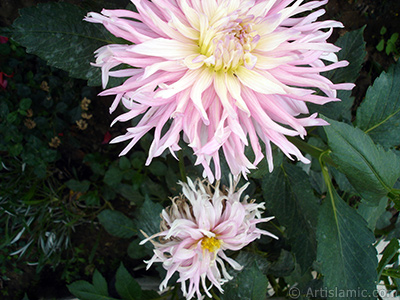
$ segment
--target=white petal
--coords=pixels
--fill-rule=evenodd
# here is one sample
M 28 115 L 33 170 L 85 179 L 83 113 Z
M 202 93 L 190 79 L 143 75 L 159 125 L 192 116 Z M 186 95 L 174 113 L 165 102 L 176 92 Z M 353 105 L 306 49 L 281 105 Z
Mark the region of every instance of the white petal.
M 268 79 L 264 76 L 259 73 L 252 70 L 249 70 L 241 65 L 235 72 L 241 83 L 255 91 L 260 93 L 267 94 L 287 94 L 282 87 Z
M 190 96 L 194 104 L 201 114 L 203 119 L 207 126 L 209 123 L 208 118 L 202 102 L 202 93 L 211 85 L 213 78 L 213 72 L 211 71 L 207 68 L 202 71 L 196 80 L 191 89 L 191 91 Z

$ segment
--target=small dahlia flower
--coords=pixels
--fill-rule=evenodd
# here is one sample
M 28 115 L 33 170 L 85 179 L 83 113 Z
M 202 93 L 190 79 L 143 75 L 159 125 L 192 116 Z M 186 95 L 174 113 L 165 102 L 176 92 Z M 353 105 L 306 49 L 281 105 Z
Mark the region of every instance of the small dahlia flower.
M 101 67 L 103 87 L 107 86 L 109 77 L 129 77 L 122 85 L 103 91 L 100 95 L 116 95 L 110 110 L 112 113 L 121 101 L 128 111 L 115 119 L 113 124 L 118 121 L 128 121 L 141 115 L 141 120 L 124 135 L 113 139 L 112 143 L 131 140 L 121 154 L 125 154 L 149 131 L 154 128 L 154 137 L 146 164 L 168 149 L 173 153 L 179 149 L 180 133 L 197 156 L 196 164 L 203 164 L 205 173 L 211 182 L 221 177 L 220 159 L 219 154 L 223 153 L 233 175 L 245 174 L 254 169 L 264 156 L 260 142 L 265 143 L 265 152 L 270 171 L 273 167 L 271 143 L 275 144 L 291 159 L 295 157 L 305 163 L 309 162 L 295 146 L 287 140 L 286 136 L 299 136 L 303 138 L 307 133 L 305 127 L 327 125 L 322 119 L 317 118 L 316 114 L 304 118 L 309 112 L 305 102 L 320 104 L 340 100 L 335 96 L 338 89 L 352 90 L 353 84 L 334 84 L 319 73 L 347 66 L 347 61 L 339 61 L 334 53 L 341 49 L 326 42 L 334 27 L 343 27 L 339 21 L 315 21 L 325 13 L 323 9 L 315 10 L 329 1 L 279 0 L 132 0 L 138 12 L 126 10 L 103 10 L 101 14 L 91 12 L 84 20 L 95 23 L 101 23 L 114 35 L 133 44 L 113 44 L 102 47 L 96 51 L 96 66 Z M 250 161 L 245 154 L 245 148 L 250 145 L 255 156 L 254 161 Z M 123 65 L 118 71 L 112 68 Z
M 141 244 L 151 240 L 155 248 L 153 257 L 147 263 L 147 269 L 155 262 L 162 262 L 163 266 L 167 271 L 166 277 L 160 285 L 160 290 L 164 290 L 167 286 L 169 280 L 174 273 L 178 271 L 182 292 L 186 298 L 190 299 L 196 294 L 198 299 L 202 298 L 201 288 L 210 297 L 209 289 L 214 286 L 223 292 L 222 285 L 233 278 L 226 271 L 225 262 L 238 271 L 242 268 L 237 262 L 225 255 L 225 250 L 239 250 L 260 237 L 263 234 L 274 238 L 278 238 L 270 232 L 256 228 L 257 223 L 267 222 L 274 217 L 261 218 L 261 212 L 264 208 L 264 203 L 255 203 L 254 200 L 248 201 L 248 195 L 239 200 L 248 183 L 236 191 L 237 182 L 233 182 L 231 177 L 229 188 L 224 192 L 219 189 L 219 181 L 214 188 L 209 184 L 205 184 L 198 179 L 194 183 L 188 178 L 188 184 L 180 183 L 183 188 L 183 195 L 173 198 L 172 205 L 162 211 L 161 232 L 149 237 L 141 242 Z M 152 240 L 156 237 L 160 238 L 158 242 Z

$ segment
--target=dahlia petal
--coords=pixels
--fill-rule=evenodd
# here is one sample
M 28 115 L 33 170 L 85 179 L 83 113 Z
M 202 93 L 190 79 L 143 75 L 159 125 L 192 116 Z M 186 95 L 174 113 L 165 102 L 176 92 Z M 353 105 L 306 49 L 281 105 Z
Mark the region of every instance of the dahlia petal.
M 284 94 L 286 93 L 282 87 L 270 81 L 263 76 L 261 74 L 243 67 L 239 67 L 235 73 L 240 81 L 242 83 L 246 86 L 255 91 L 264 94 Z
M 106 45 L 95 52 L 96 62 L 91 65 L 101 68 L 103 88 L 107 86 L 110 77 L 128 77 L 123 85 L 103 91 L 100 95 L 115 95 L 115 100 L 109 109 L 112 113 L 121 101 L 128 111 L 115 119 L 113 123 L 143 116 L 136 129 L 130 128 L 127 134 L 112 142 L 130 141 L 120 155 L 126 154 L 150 128 L 155 128 L 155 136 L 150 148 L 147 163 L 167 149 L 173 154 L 179 149 L 180 133 L 196 155 L 196 163 L 203 166 L 205 176 L 212 180 L 220 178 L 222 173 L 219 154 L 223 154 L 233 175 L 247 174 L 266 156 L 270 172 L 273 166 L 271 142 L 279 147 L 288 157 L 308 162 L 298 149 L 287 140 L 285 136 L 306 136 L 306 126 L 322 126 L 327 125 L 315 116 L 299 117 L 309 113 L 305 102 L 320 104 L 338 100 L 337 90 L 350 90 L 355 86 L 350 83 L 333 84 L 320 73 L 347 66 L 347 62 L 339 61 L 335 53 L 341 49 L 327 42 L 334 28 L 344 26 L 339 22 L 330 20 L 316 21 L 325 11 L 319 8 L 328 1 L 282 0 L 277 1 L 245 0 L 222 1 L 212 0 L 153 0 L 132 0 L 138 12 L 123 10 L 103 10 L 101 14 L 90 12 L 84 20 L 102 24 L 114 35 L 130 41 L 134 45 Z M 253 164 L 245 155 L 249 141 L 255 156 Z M 197 293 L 198 286 L 189 288 L 189 294 Z M 265 143 L 265 152 L 261 151 L 260 140 Z M 325 96 L 315 94 L 315 90 L 320 90 Z M 122 70 L 114 70 L 118 66 L 122 66 Z
M 231 176 L 228 194 L 219 190 L 219 183 L 214 188 L 198 179 L 194 182 L 188 178 L 187 183 L 181 183 L 183 195 L 172 199 L 173 205 L 162 212 L 162 219 L 161 228 L 166 230 L 145 239 L 141 244 L 151 241 L 155 248 L 153 257 L 147 262 L 148 266 L 156 262 L 161 262 L 163 267 L 167 270 L 167 275 L 160 285 L 160 291 L 166 290 L 169 279 L 176 272 L 180 273 L 177 283 L 181 283 L 181 291 L 188 300 L 195 295 L 201 300 L 203 292 L 211 298 L 208 291 L 214 286 L 223 293 L 222 285 L 233 278 L 228 273 L 225 266 L 225 261 L 236 270 L 241 270 L 242 266 L 232 259 L 226 256 L 224 250 L 239 250 L 263 234 L 274 237 L 274 235 L 266 231 L 257 229 L 256 224 L 263 222 L 267 222 L 273 218 L 256 218 L 264 208 L 264 203 L 255 204 L 253 200 L 249 205 L 247 196 L 240 200 L 241 196 L 248 184 L 236 191 L 238 180 L 233 181 Z M 156 237 L 165 237 L 161 243 L 151 240 Z M 188 231 L 197 232 L 195 239 L 187 233 Z M 186 217 L 195 218 L 190 220 Z M 203 229 L 204 226 L 210 229 Z M 169 225 L 164 225 L 165 221 Z
M 241 95 L 241 89 L 240 85 L 238 81 L 235 77 L 230 74 L 226 75 L 225 76 L 225 81 L 228 91 L 232 97 L 232 98 L 236 100 L 236 106 L 247 114 L 249 118 L 251 114 L 244 100 Z
M 218 96 L 221 101 L 222 106 L 226 109 L 228 113 L 232 118 L 236 118 L 238 116 L 237 115 L 233 107 L 228 98 L 227 89 L 227 87 L 225 83 L 225 75 L 223 74 L 216 74 L 214 78 L 214 87 L 216 92 Z
M 188 70 L 179 80 L 172 84 L 168 86 L 169 85 L 164 85 L 163 88 L 154 95 L 155 98 L 169 98 L 182 91 L 192 86 L 193 86 L 194 83 L 197 77 L 200 75 L 201 71 L 197 70 Z
M 213 73 L 206 69 L 207 70 L 203 70 L 199 75 L 198 78 L 193 85 L 190 93 L 190 97 L 202 116 L 204 123 L 208 126 L 209 122 L 207 114 L 202 103 L 202 94 L 211 84 L 213 80 Z

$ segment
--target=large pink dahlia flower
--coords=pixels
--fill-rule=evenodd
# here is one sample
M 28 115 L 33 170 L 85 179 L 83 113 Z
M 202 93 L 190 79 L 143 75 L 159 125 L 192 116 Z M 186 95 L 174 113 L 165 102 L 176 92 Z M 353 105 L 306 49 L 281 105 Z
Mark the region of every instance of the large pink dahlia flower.
M 230 187 L 223 192 L 219 188 L 219 181 L 214 188 L 209 184 L 205 184 L 198 180 L 194 183 L 188 178 L 188 184 L 182 183 L 183 195 L 172 199 L 172 205 L 162 211 L 161 231 L 141 242 L 142 244 L 151 240 L 155 247 L 153 256 L 148 262 L 148 268 L 155 262 L 162 262 L 167 274 L 160 286 L 160 290 L 164 290 L 167 286 L 169 280 L 175 272 L 179 272 L 179 280 L 183 294 L 188 300 L 196 294 L 198 299 L 202 299 L 201 287 L 208 296 L 212 298 L 208 290 L 214 285 L 223 293 L 222 284 L 233 278 L 228 273 L 225 267 L 225 261 L 238 271 L 242 268 L 237 262 L 225 255 L 224 250 L 239 250 L 260 237 L 263 234 L 274 238 L 278 238 L 267 231 L 256 228 L 256 224 L 263 222 L 267 222 L 274 217 L 261 218 L 261 211 L 264 207 L 264 203 L 259 204 L 252 201 L 248 202 L 248 195 L 240 199 L 249 182 L 236 192 L 237 182 L 233 182 L 231 177 Z M 159 237 L 159 242 L 153 241 L 154 237 Z M 205 279 L 209 280 L 209 287 Z
M 264 156 L 260 144 L 260 139 L 265 145 L 265 151 L 270 170 L 273 168 L 271 142 L 276 145 L 290 158 L 295 157 L 305 163 L 309 162 L 285 136 L 299 136 L 303 138 L 307 133 L 304 127 L 328 125 L 314 114 L 308 117 L 298 117 L 309 113 L 305 102 L 320 104 L 336 100 L 336 89 L 351 89 L 354 84 L 334 84 L 319 73 L 348 65 L 345 61 L 338 62 L 335 53 L 341 49 L 326 42 L 334 27 L 342 27 L 341 22 L 331 21 L 316 22 L 316 19 L 324 13 L 323 9 L 313 11 L 329 1 L 256 0 L 131 0 L 136 6 L 138 13 L 126 10 L 103 10 L 102 14 L 89 13 L 85 20 L 96 23 L 102 23 L 111 33 L 132 43 L 107 45 L 97 50 L 95 66 L 101 67 L 103 84 L 105 89 L 109 77 L 130 77 L 122 85 L 103 91 L 100 95 L 116 95 L 111 113 L 121 101 L 128 111 L 116 118 L 114 122 L 130 120 L 138 116 L 143 116 L 136 126 L 127 129 L 127 134 L 113 139 L 113 143 L 131 140 L 121 154 L 126 154 L 145 133 L 155 127 L 154 139 L 149 151 L 148 164 L 168 148 L 173 153 L 179 149 L 180 132 L 197 157 L 196 164 L 204 165 L 205 175 L 212 181 L 221 177 L 219 151 L 221 147 L 232 173 L 245 175 L 256 166 Z M 245 156 L 245 147 L 249 145 L 249 140 L 256 159 L 252 162 Z M 122 63 L 133 67 L 120 70 L 111 70 Z M 209 167 L 213 159 L 214 171 Z

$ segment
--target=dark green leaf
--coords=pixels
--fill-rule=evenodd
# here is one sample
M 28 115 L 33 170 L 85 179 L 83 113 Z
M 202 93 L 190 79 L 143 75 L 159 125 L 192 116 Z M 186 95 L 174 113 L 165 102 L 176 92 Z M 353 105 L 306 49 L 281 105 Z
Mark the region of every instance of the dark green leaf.
M 80 181 L 73 179 L 71 179 L 65 183 L 67 187 L 71 190 L 76 192 L 80 192 L 84 193 L 87 192 L 90 186 L 90 182 L 87 180 Z
M 350 65 L 344 68 L 340 68 L 327 72 L 323 73 L 323 75 L 335 83 L 346 82 L 355 82 L 359 74 L 366 55 L 365 47 L 365 43 L 363 39 L 363 34 L 364 28 L 346 33 L 344 36 L 340 37 L 335 44 L 342 48 L 337 55 L 339 60 L 347 60 Z M 354 99 L 351 95 L 351 91 L 338 90 L 337 98 L 341 99 L 341 102 L 334 102 L 328 103 L 322 106 L 310 103 L 309 106 L 311 112 L 318 112 L 332 119 L 339 120 L 351 120 L 351 109 Z
M 157 176 L 165 176 L 166 173 L 168 168 L 167 167 L 163 162 L 157 161 L 153 161 L 149 166 L 148 168 L 151 173 Z
M 90 191 L 81 196 L 79 199 L 80 200 L 84 201 L 87 206 L 96 206 L 100 205 L 100 199 L 97 191 Z
M 142 296 L 141 300 L 151 300 L 160 298 L 160 296 L 156 291 L 152 290 L 143 290 L 142 292 Z
M 131 163 L 133 167 L 133 168 L 141 170 L 145 165 L 146 159 L 146 155 L 145 153 L 141 151 L 136 151 L 138 152 L 133 152 L 130 158 L 131 159 Z
M 150 236 L 160 231 L 160 223 L 161 221 L 160 214 L 163 208 L 159 203 L 154 203 L 146 196 L 143 204 L 141 208 L 136 212 L 134 222 L 137 228 L 144 231 L 148 236 Z
M 29 300 L 29 299 L 26 293 L 25 293 L 23 298 L 21 299 L 24 300 Z
M 360 194 L 365 200 L 369 201 L 373 204 L 377 205 L 379 200 L 390 192 L 394 184 L 400 175 L 400 161 L 396 155 L 390 151 L 386 151 L 378 145 L 375 145 L 369 136 L 359 129 L 343 123 L 327 119 L 331 126 L 325 126 L 324 129 L 327 135 L 329 147 L 332 151 L 331 155 L 333 160 L 337 165 L 340 171 L 346 175 L 352 185 Z
M 128 170 L 131 166 L 131 164 L 128 158 L 124 156 L 122 156 L 121 158 L 120 156 L 119 163 L 119 168 L 122 170 Z
M 18 112 L 16 111 L 9 113 L 6 118 L 7 122 L 12 124 L 13 123 L 17 120 L 18 114 Z
M 10 156 L 17 156 L 22 152 L 23 148 L 23 147 L 20 143 L 12 145 L 9 149 L 9 152 Z
M 373 245 L 375 238 L 373 233 L 367 228 L 366 223 L 357 213 L 354 209 L 348 206 L 330 186 L 327 195 L 320 210 L 318 221 L 317 236 L 318 244 L 317 259 L 321 266 L 321 270 L 324 277 L 324 284 L 327 290 L 352 291 L 362 290 L 366 291 L 367 295 L 371 295 L 375 289 L 375 282 L 377 274 L 376 269 L 377 264 L 376 251 Z M 356 296 L 352 297 L 333 297 L 329 299 L 351 300 L 358 299 L 366 299 L 366 297 Z
M 116 280 L 115 284 L 117 292 L 121 296 L 123 300 L 139 300 L 141 297 L 142 291 L 140 286 L 139 285 L 125 268 L 122 263 L 121 264 L 117 271 L 116 276 Z
M 153 253 L 146 250 L 148 249 L 142 245 L 139 245 L 139 244 L 142 239 L 139 238 L 134 240 L 129 244 L 127 252 L 130 258 L 131 257 L 133 259 L 141 259 L 147 255 L 149 255 Z
M 97 292 L 98 292 L 103 295 L 107 296 L 108 294 L 108 288 L 107 283 L 105 279 L 98 270 L 95 270 L 93 276 L 93 285 Z
M 361 104 L 357 111 L 356 123 L 358 128 L 369 134 L 374 141 L 386 147 L 393 147 L 400 144 L 400 64 L 399 62 L 390 67 L 387 73 L 383 72 L 375 81 L 373 85 L 367 91 L 365 98 Z
M 123 172 L 118 168 L 114 166 L 111 166 L 106 172 L 103 180 L 105 183 L 112 187 L 116 187 L 121 181 L 123 177 Z
M 355 82 L 358 76 L 367 53 L 366 50 L 366 45 L 363 38 L 363 32 L 365 27 L 347 33 L 338 39 L 335 45 L 342 48 L 337 55 L 339 60 L 345 60 L 349 62 L 349 66 L 345 68 L 340 68 L 324 73 L 324 76 L 331 80 L 331 81 L 335 83 L 344 82 Z
M 294 271 L 295 267 L 294 258 L 292 253 L 283 249 L 282 249 L 278 259 L 271 264 L 268 270 L 268 273 L 271 274 L 276 277 L 281 277 L 288 276 Z M 304 269 L 301 273 L 305 273 Z
M 343 90 L 339 90 L 336 97 L 342 100 L 339 102 L 330 102 L 323 105 L 319 105 L 311 103 L 308 106 L 311 113 L 317 112 L 332 119 L 337 120 L 343 120 L 350 121 L 351 117 L 351 108 L 354 101 L 354 97 L 351 97 L 351 91 Z
M 237 275 L 233 279 L 223 286 L 225 292 L 219 297 L 223 300 L 265 300 L 268 284 L 267 278 L 263 274 L 260 270 L 256 262 L 254 262 L 245 268 Z
M 357 212 L 366 220 L 368 224 L 368 228 L 369 228 L 373 231 L 375 230 L 376 224 L 378 220 L 381 216 L 386 210 L 386 207 L 388 203 L 388 199 L 387 197 L 383 197 L 379 202 L 380 203 L 376 206 L 371 206 L 367 204 L 364 200 L 360 203 L 357 209 Z
M 116 300 L 116 299 L 109 296 L 96 289 L 95 286 L 86 281 L 81 280 L 79 281 L 73 282 L 73 283 L 67 286 L 70 292 L 80 300 Z
M 52 66 L 68 71 L 72 77 L 84 79 L 88 79 L 90 84 L 100 85 L 100 72 L 98 68 L 94 68 L 90 66 L 90 62 L 94 61 L 94 51 L 106 44 L 112 43 L 111 35 L 102 26 L 86 22 L 82 20 L 87 12 L 76 6 L 64 2 L 54 3 L 48 3 L 40 4 L 35 7 L 28 7 L 20 10 L 21 16 L 13 23 L 12 38 L 20 44 L 27 48 L 27 52 L 33 53 L 46 60 Z
M 134 189 L 132 185 L 125 184 L 121 184 L 117 187 L 116 191 L 126 199 L 130 201 L 131 203 L 136 205 L 140 204 L 144 201 L 144 197 L 141 194 L 141 193 Z
M 19 108 L 22 110 L 25 110 L 29 109 L 32 103 L 32 100 L 29 98 L 25 98 L 21 99 L 21 100 L 19 104 Z
M 130 238 L 136 234 L 137 232 L 134 225 L 133 221 L 120 212 L 119 211 L 105 210 L 98 215 L 99 221 L 104 227 L 108 233 L 114 236 L 122 238 Z
M 309 268 L 315 259 L 316 255 L 316 239 L 315 232 L 316 220 L 315 215 L 319 210 L 318 199 L 314 196 L 307 174 L 299 168 L 287 163 L 283 163 L 275 168 L 273 172 L 264 176 L 262 188 L 263 188 L 263 196 L 267 207 L 277 219 L 281 225 L 287 228 L 287 235 L 297 260 L 301 267 L 303 272 Z
M 398 239 L 393 238 L 390 242 L 385 248 L 382 254 L 383 254 L 381 259 L 379 262 L 377 270 L 378 274 L 377 278 L 378 282 L 381 275 L 384 269 L 389 263 L 393 257 L 397 254 L 400 248 L 399 241 Z

